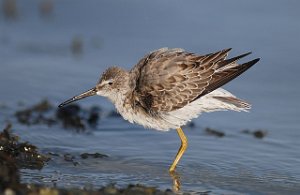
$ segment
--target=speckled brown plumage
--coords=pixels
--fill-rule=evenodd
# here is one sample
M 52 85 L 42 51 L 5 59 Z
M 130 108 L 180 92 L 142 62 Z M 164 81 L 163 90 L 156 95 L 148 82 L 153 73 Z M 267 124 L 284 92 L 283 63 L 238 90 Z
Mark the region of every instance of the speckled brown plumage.
M 169 112 L 181 108 L 200 97 L 209 93 L 225 84 L 238 76 L 256 63 L 260 59 L 256 59 L 241 65 L 236 64 L 237 60 L 251 53 L 248 53 L 226 60 L 228 53 L 231 49 L 226 49 L 218 52 L 205 55 L 197 55 L 193 53 L 186 52 L 181 49 L 168 49 L 165 48 L 152 52 L 141 59 L 135 67 L 130 72 L 131 80 L 131 85 L 134 89 L 135 99 L 140 102 L 141 105 L 145 105 L 150 112 Z M 144 98 L 151 96 L 151 102 L 149 102 L 149 98 Z

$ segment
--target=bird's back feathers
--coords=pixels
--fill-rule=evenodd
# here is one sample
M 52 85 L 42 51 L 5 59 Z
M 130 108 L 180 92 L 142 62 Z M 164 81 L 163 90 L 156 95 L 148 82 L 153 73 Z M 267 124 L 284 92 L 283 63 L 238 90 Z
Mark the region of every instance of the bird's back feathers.
M 231 49 L 226 49 L 213 53 L 205 55 L 197 55 L 193 53 L 186 52 L 182 49 L 171 49 L 163 48 L 152 52 L 140 60 L 134 68 L 130 71 L 131 79 L 131 85 L 134 89 L 135 99 L 148 110 L 152 112 L 170 112 L 182 108 L 188 104 L 220 87 L 238 76 L 259 61 L 259 58 L 240 65 L 236 61 L 250 54 L 248 53 L 226 60 L 227 55 Z

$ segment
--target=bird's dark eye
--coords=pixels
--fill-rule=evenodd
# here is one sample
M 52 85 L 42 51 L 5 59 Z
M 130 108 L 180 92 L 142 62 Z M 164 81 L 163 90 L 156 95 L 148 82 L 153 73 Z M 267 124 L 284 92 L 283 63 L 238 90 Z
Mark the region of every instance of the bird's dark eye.
M 111 81 L 107 83 L 110 85 L 112 85 L 114 83 Z

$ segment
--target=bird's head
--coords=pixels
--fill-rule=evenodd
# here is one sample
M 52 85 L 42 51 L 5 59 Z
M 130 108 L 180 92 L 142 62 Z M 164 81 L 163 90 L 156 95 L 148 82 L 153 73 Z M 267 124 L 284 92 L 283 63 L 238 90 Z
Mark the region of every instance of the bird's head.
M 102 75 L 96 86 L 92 88 L 87 91 L 82 93 L 67 100 L 59 105 L 59 107 L 62 107 L 68 104 L 81 99 L 92 96 L 97 95 L 106 97 L 114 102 L 117 97 L 122 94 L 126 91 L 127 83 L 129 81 L 128 72 L 118 67 L 111 67 L 106 70 Z

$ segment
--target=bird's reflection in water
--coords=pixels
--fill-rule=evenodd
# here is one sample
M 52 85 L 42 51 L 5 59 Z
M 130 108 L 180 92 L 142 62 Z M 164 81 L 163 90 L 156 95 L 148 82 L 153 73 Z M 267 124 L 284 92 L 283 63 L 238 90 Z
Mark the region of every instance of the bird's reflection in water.
M 181 188 L 181 181 L 180 174 L 175 171 L 171 171 L 173 172 L 170 172 L 170 175 L 173 181 L 173 185 L 172 187 L 174 192 L 178 192 Z

